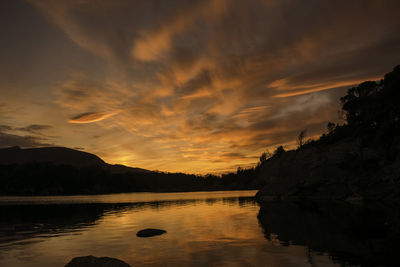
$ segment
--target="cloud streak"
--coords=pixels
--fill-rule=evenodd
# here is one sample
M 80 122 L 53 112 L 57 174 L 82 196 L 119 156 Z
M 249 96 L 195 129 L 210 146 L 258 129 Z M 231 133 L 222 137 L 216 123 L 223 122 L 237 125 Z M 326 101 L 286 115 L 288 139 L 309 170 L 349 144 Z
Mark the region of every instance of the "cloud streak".
M 46 130 L 51 128 L 51 126 L 47 125 L 32 124 L 25 127 L 13 127 L 9 125 L 0 125 L 0 147 L 9 147 L 14 146 L 25 147 L 29 148 L 30 147 L 38 147 L 47 146 L 52 145 L 50 144 L 48 138 L 41 136 L 41 131 Z M 16 134 L 17 131 L 28 132 L 30 135 L 24 135 Z
M 91 123 L 100 121 L 108 118 L 115 115 L 120 112 L 113 112 L 109 113 L 101 112 L 89 112 L 81 114 L 80 114 L 69 119 L 68 122 L 71 123 L 84 123 Z
M 16 130 L 22 131 L 30 133 L 34 133 L 34 134 L 38 133 L 42 133 L 41 132 L 52 128 L 54 128 L 50 125 L 32 124 L 25 127 L 16 128 Z M 1 126 L 0 129 L 1 131 Z
M 273 97 L 280 98 L 296 96 L 308 94 L 321 91 L 337 88 L 342 87 L 348 87 L 352 86 L 357 85 L 365 81 L 375 81 L 380 79 L 383 77 L 373 77 L 375 78 L 360 79 L 356 80 L 344 81 L 337 83 L 329 83 L 313 85 L 297 85 L 299 86 L 291 85 L 293 86 L 281 85 L 275 89 L 280 90 L 286 90 L 291 88 L 292 90 L 286 93 L 284 93 L 273 95 Z M 281 88 L 279 87 L 283 87 L 283 89 Z

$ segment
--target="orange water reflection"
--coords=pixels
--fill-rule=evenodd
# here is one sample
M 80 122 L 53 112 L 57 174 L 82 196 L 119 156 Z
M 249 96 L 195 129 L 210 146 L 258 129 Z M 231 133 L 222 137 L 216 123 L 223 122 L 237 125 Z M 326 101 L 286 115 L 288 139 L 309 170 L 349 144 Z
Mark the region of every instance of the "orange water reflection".
M 252 197 L 256 191 L 176 193 L 158 194 L 145 193 L 137 194 L 124 194 L 101 196 L 14 198 L 0 199 L 4 211 L 6 204 L 14 210 L 29 208 L 35 210 L 35 214 L 42 213 L 37 219 L 30 221 L 19 212 L 9 216 L 9 227 L 14 229 L 14 238 L 2 239 L 0 250 L 0 266 L 62 266 L 74 257 L 85 255 L 107 256 L 121 259 L 134 266 L 310 266 L 308 252 L 305 246 L 282 246 L 279 241 L 265 239 L 257 218 L 259 207 Z M 167 234 L 145 239 L 136 237 L 136 232 L 144 228 L 158 228 L 167 230 Z M 334 265 L 326 255 L 314 255 L 313 264 L 325 266 Z M 49 206 L 42 206 L 47 200 L 55 209 L 47 210 Z M 22 231 L 17 231 L 18 226 L 32 233 L 27 235 Z M 64 223 L 67 219 L 62 216 L 71 218 L 69 224 Z M 21 225 L 22 217 L 29 221 Z M 15 234 L 22 237 L 16 239 Z

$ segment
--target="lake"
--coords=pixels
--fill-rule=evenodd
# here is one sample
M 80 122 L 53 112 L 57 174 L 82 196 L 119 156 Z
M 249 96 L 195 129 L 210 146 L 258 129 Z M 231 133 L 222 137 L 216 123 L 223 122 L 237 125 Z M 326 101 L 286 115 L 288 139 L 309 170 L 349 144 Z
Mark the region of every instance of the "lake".
M 351 266 L 374 266 L 379 265 L 394 266 L 397 259 L 395 246 L 399 241 L 399 207 L 375 203 L 368 205 L 351 205 L 347 203 L 279 202 L 264 203 L 261 207 L 254 199 L 255 191 L 219 191 L 214 192 L 162 193 L 136 193 L 84 196 L 0 197 L 0 266 L 63 266 L 74 257 L 89 255 L 114 257 L 122 260 L 133 266 Z M 140 238 L 136 236 L 137 231 L 145 228 L 158 228 L 168 231 L 164 235 L 147 238 Z

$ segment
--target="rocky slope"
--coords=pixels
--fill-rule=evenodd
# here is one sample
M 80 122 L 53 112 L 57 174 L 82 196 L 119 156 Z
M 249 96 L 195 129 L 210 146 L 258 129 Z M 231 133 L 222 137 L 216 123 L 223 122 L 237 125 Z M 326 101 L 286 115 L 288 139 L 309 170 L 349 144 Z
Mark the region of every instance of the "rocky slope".
M 332 144 L 320 144 L 308 146 L 300 149 L 288 151 L 281 155 L 270 158 L 261 167 L 259 178 L 264 187 L 256 194 L 259 200 L 295 198 L 328 199 L 339 199 L 351 201 L 391 199 L 400 198 L 400 157 L 398 156 L 393 160 L 386 160 L 378 149 L 371 147 L 363 147 L 358 139 L 347 138 Z M 400 151 L 400 145 L 395 149 Z
M 301 142 L 302 134 L 299 135 L 299 149 L 286 152 L 281 146 L 270 159 L 262 161 L 259 174 L 260 179 L 264 186 L 257 195 L 259 200 L 274 198 L 294 198 L 335 199 L 345 199 L 349 201 L 393 199 L 400 199 L 400 66 L 397 66 L 380 81 L 368 81 L 349 89 L 346 95 L 340 98 L 342 108 L 341 113 L 345 122 L 342 126 L 328 123 L 328 134 L 323 134 L 317 141 Z

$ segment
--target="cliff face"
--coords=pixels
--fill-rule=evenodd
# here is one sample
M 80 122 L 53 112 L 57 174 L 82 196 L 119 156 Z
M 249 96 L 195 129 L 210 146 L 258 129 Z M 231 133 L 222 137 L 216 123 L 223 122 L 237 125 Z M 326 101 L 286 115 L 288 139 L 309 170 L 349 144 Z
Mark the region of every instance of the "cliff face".
M 362 146 L 360 140 L 353 138 L 347 138 L 332 144 L 318 144 L 286 152 L 281 155 L 272 157 L 262 164 L 259 178 L 264 187 L 257 194 L 258 200 L 293 198 L 330 199 L 341 199 L 350 201 L 400 198 L 400 157 L 398 156 L 393 160 L 387 161 L 381 150 L 375 147 Z M 400 147 L 396 146 L 395 150 L 399 151 Z

